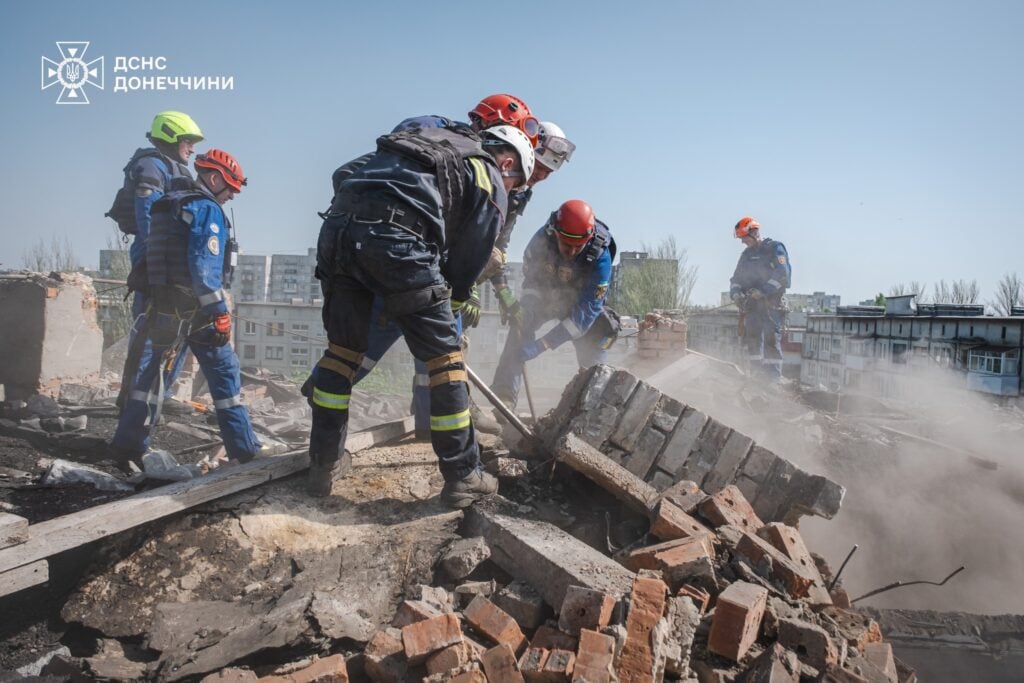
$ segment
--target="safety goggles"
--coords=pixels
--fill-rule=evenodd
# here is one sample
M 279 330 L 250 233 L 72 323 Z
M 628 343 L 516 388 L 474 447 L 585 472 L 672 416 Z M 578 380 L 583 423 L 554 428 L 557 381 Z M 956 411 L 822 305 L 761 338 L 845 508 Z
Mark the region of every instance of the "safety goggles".
M 523 132 L 532 140 L 537 140 L 540 132 L 540 124 L 537 118 L 531 115 L 516 121 L 508 118 L 502 110 L 498 110 L 481 103 L 477 109 L 482 109 L 492 117 L 503 123 L 517 128 Z M 483 127 L 485 124 L 483 117 L 475 112 L 471 112 L 469 115 L 471 122 Z
M 565 138 L 556 136 L 547 136 L 542 138 L 540 143 L 536 149 L 537 156 L 555 161 L 559 166 L 564 163 L 570 160 L 576 146 L 570 141 Z

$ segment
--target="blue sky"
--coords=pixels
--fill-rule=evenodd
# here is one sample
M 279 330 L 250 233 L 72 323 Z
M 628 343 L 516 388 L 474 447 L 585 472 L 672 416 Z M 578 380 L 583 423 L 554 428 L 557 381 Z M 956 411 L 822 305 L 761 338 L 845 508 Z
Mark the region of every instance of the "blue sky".
M 558 122 L 579 147 L 572 162 L 541 186 L 512 240 L 511 257 L 518 259 L 530 235 L 562 200 L 582 197 L 611 226 L 622 251 L 672 235 L 700 269 L 695 301 L 716 303 L 741 250 L 730 229 L 743 214 L 758 217 L 766 234 L 787 243 L 794 269 L 794 291 L 827 290 L 852 303 L 901 281 L 977 278 L 986 300 L 1004 271 L 1024 272 L 1021 262 L 1024 126 L 1024 2 L 678 1 L 627 5 L 574 2 L 463 3 L 345 2 L 173 2 L 173 18 L 138 2 L 56 2 L 0 4 L 0 76 L 5 87 L 0 232 L 0 267 L 20 267 L 23 253 L 37 237 L 69 236 L 82 262 L 95 264 L 112 226 L 103 216 L 121 179 L 121 169 L 158 110 L 181 109 L 196 118 L 211 144 L 236 154 L 251 183 L 233 204 L 242 249 L 249 253 L 301 252 L 314 244 L 334 167 L 371 148 L 375 137 L 406 116 L 433 113 L 460 117 L 484 95 L 505 91 L 524 98 L 541 118 Z M 91 40 L 88 56 L 106 59 L 106 90 L 89 90 L 89 106 L 57 106 L 55 89 L 40 90 L 40 56 L 57 58 L 57 40 Z M 114 56 L 166 56 L 166 75 L 231 75 L 233 92 L 114 92 Z

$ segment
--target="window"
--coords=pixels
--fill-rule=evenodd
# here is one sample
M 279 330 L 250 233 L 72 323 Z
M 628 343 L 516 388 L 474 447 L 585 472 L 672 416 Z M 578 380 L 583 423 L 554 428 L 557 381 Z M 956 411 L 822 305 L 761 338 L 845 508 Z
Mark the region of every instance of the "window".
M 254 360 L 256 357 L 256 346 L 254 345 L 247 344 L 243 346 L 243 359 L 250 360 Z
M 307 331 L 310 329 L 308 324 L 293 323 L 291 326 L 291 330 L 302 331 Z
M 290 351 L 292 355 L 304 355 L 308 356 L 309 352 L 308 347 L 292 347 Z
M 895 364 L 906 364 L 906 354 L 908 347 L 906 344 L 898 344 L 894 343 L 892 346 L 892 362 Z
M 244 335 L 256 335 L 256 323 L 252 321 L 246 321 L 244 327 Z
M 301 358 L 292 358 L 291 361 L 291 366 L 296 367 L 308 367 L 309 363 L 307 359 Z
M 280 346 L 267 346 L 265 349 L 265 358 L 272 360 L 282 360 L 284 356 L 284 347 Z
M 973 337 L 974 335 L 974 327 L 972 324 L 969 328 L 969 336 Z
M 945 336 L 946 332 L 946 326 L 947 325 L 943 324 L 941 326 L 941 335 Z
M 281 322 L 272 322 L 267 327 L 267 336 L 282 336 L 284 333 L 284 324 Z
M 969 355 L 969 371 L 990 374 L 1016 375 L 1017 367 L 1017 351 L 1003 352 L 988 350 L 970 350 Z
M 1001 339 L 1006 339 L 1007 328 L 1006 326 L 1002 326 L 1001 337 Z
M 902 334 L 903 332 L 903 323 L 899 324 L 899 334 Z

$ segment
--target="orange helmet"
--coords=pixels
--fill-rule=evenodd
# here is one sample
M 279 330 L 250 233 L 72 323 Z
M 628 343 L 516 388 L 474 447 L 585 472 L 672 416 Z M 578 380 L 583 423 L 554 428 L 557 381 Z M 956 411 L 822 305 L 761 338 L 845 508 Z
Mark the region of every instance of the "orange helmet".
M 483 129 L 496 125 L 505 124 L 514 126 L 526 134 L 533 146 L 537 145 L 540 128 L 539 120 L 534 117 L 528 105 L 520 99 L 514 96 L 506 94 L 496 94 L 484 98 L 468 115 L 472 122 L 478 122 Z
M 594 234 L 595 228 L 595 219 L 593 210 L 589 204 L 581 200 L 574 199 L 564 202 L 559 208 L 554 217 L 554 228 L 557 238 L 564 243 L 577 245 L 586 243 Z
M 193 162 L 198 174 L 201 168 L 218 171 L 227 184 L 237 193 L 241 191 L 242 186 L 248 185 L 238 161 L 230 154 L 220 149 L 211 149 L 207 153 L 198 155 Z
M 750 230 L 760 229 L 760 223 L 752 217 L 747 216 L 740 219 L 740 221 L 735 225 L 734 232 L 736 238 L 742 238 L 748 236 Z

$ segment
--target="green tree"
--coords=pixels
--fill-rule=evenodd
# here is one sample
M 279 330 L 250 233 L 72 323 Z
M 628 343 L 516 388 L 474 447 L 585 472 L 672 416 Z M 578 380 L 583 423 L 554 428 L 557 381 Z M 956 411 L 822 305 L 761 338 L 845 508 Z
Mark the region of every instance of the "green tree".
M 47 242 L 44 237 L 39 237 L 33 245 L 23 253 L 22 261 L 25 268 L 31 271 L 44 273 L 57 272 L 70 272 L 79 270 L 79 265 L 69 238 L 65 233 L 63 240 L 55 235 Z
M 618 287 L 612 305 L 616 306 L 621 314 L 641 316 L 656 309 L 666 310 L 687 308 L 697 279 L 698 267 L 689 263 L 686 249 L 678 247 L 674 237 L 669 236 L 653 247 L 642 242 L 641 250 L 647 254 L 646 258 L 620 262 Z

